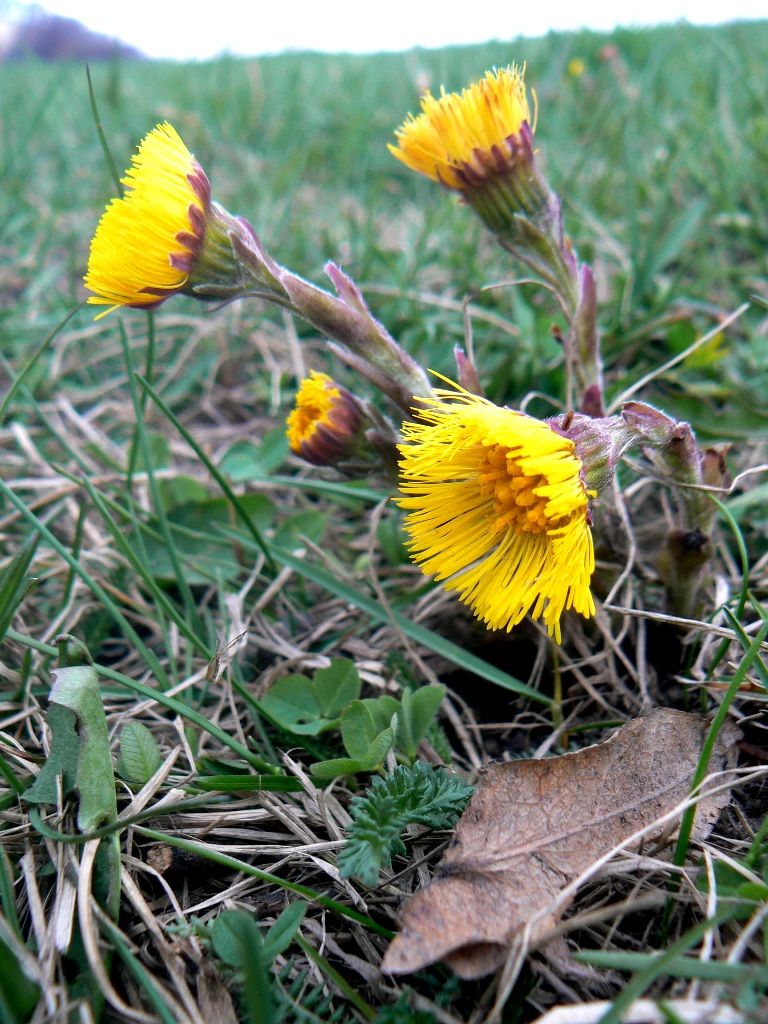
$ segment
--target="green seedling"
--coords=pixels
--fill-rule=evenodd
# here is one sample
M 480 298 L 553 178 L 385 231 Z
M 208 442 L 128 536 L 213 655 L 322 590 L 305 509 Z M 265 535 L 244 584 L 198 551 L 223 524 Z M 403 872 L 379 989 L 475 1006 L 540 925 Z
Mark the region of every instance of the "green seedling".
M 374 778 L 369 788 L 364 794 L 353 799 L 350 806 L 352 821 L 348 829 L 348 839 L 339 856 L 338 864 L 342 877 L 356 877 L 369 887 L 377 886 L 381 869 L 388 867 L 394 854 L 405 854 L 406 850 L 401 837 L 402 830 L 408 825 L 419 824 L 432 828 L 451 828 L 464 809 L 473 788 L 459 779 L 420 761 L 411 766 L 398 766 L 390 776 Z
M 317 780 L 329 780 L 343 775 L 380 770 L 394 742 L 394 730 L 393 725 L 380 729 L 365 701 L 355 700 L 345 709 L 341 722 L 342 739 L 348 756 L 315 763 L 311 767 L 312 777 Z
M 314 779 L 328 779 L 357 772 L 378 770 L 391 749 L 397 758 L 410 764 L 415 760 L 419 746 L 433 721 L 446 690 L 441 684 L 413 690 L 404 690 L 401 702 L 389 695 L 352 702 L 344 712 L 341 722 L 342 738 L 348 757 L 332 759 L 314 764 L 311 769 Z
M 281 728 L 298 735 L 315 736 L 340 726 L 342 713 L 346 707 L 360 696 L 361 683 L 354 663 L 346 659 L 333 659 L 329 667 L 317 670 L 311 680 L 306 676 L 298 674 L 278 679 L 259 703 L 260 710 Z
M 289 905 L 264 935 L 260 929 L 254 915 L 244 910 L 227 910 L 219 914 L 212 926 L 210 935 L 214 952 L 228 966 L 241 973 L 244 1010 L 249 1024 L 269 1024 L 276 1019 L 275 1000 L 271 976 L 268 969 L 274 961 L 295 939 L 308 906 L 300 900 Z

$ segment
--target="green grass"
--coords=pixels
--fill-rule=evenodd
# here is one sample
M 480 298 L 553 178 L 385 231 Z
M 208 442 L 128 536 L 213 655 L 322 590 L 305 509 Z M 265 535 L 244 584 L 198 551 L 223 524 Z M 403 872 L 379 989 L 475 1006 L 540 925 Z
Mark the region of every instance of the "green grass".
M 418 108 L 417 76 L 457 89 L 491 65 L 525 59 L 539 98 L 538 137 L 552 183 L 566 198 L 568 224 L 583 254 L 599 262 L 612 287 L 603 309 L 608 355 L 618 381 L 688 342 L 690 334 L 759 289 L 768 220 L 764 172 L 768 132 L 759 84 L 768 44 L 768 26 L 758 22 L 714 30 L 682 27 L 615 34 L 616 60 L 600 59 L 607 38 L 589 33 L 510 44 L 362 58 L 307 55 L 246 61 L 225 60 L 188 67 L 171 64 L 97 66 L 92 73 L 106 135 L 120 169 L 149 125 L 169 117 L 206 168 L 223 205 L 250 218 L 278 260 L 317 280 L 328 256 L 340 257 L 358 281 L 458 298 L 510 273 L 506 263 L 462 208 L 396 163 L 385 149 L 406 111 Z M 8 265 L 3 306 L 4 353 L 25 350 L 30 342 L 30 305 L 50 325 L 83 296 L 79 286 L 93 224 L 114 187 L 91 116 L 83 67 L 10 65 L 1 68 L 4 204 L 0 240 Z M 483 294 L 481 305 L 530 326 L 513 356 L 492 326 L 477 322 L 477 341 L 493 373 L 495 396 L 513 401 L 546 374 L 550 389 L 557 386 L 555 343 L 548 337 L 549 319 L 528 292 L 516 300 L 506 291 Z M 395 334 L 435 369 L 450 373 L 450 345 L 462 339 L 461 317 L 394 297 L 375 297 L 375 308 Z M 768 383 L 760 346 L 748 338 L 726 357 L 730 372 L 750 387 L 742 399 L 763 434 L 766 426 L 758 399 Z M 706 395 L 717 410 L 725 397 L 705 365 L 688 374 L 695 395 L 676 376 L 665 385 L 681 403 Z M 719 438 L 729 428 L 711 411 L 696 417 Z M 584 77 L 568 77 L 567 61 L 576 55 L 587 62 Z M 206 372 L 203 353 L 189 375 Z
M 440 837 L 406 838 L 409 854 L 394 865 L 405 878 L 359 894 L 332 874 L 353 785 L 336 784 L 327 802 L 304 790 L 309 764 L 342 752 L 334 733 L 301 745 L 259 714 L 258 699 L 276 677 L 313 671 L 338 655 L 355 660 L 369 696 L 440 678 L 458 701 L 428 740 L 468 778 L 482 759 L 580 748 L 650 701 L 714 715 L 712 740 L 728 714 L 742 720 L 746 779 L 704 862 L 687 818 L 674 857 L 690 875 L 642 864 L 615 879 L 594 881 L 575 904 L 568 938 L 603 975 L 521 973 L 504 1019 L 530 1021 L 570 989 L 583 1001 L 616 996 L 612 1019 L 634 997 L 678 998 L 680 977 L 749 1016 L 765 1011 L 768 934 L 764 914 L 768 860 L 765 764 L 767 533 L 764 477 L 754 474 L 738 495 L 723 497 L 713 560 L 719 582 L 688 641 L 654 614 L 664 606 L 656 559 L 670 500 L 639 456 L 620 471 L 636 549 L 635 566 L 613 603 L 634 613 L 604 615 L 595 627 L 573 624 L 559 653 L 531 628 L 492 637 L 408 564 L 396 511 L 380 481 L 322 480 L 289 458 L 282 426 L 302 366 L 335 366 L 316 331 L 252 300 L 216 309 L 177 296 L 151 316 L 130 309 L 95 322 L 81 287 L 91 234 L 115 185 L 94 124 L 83 66 L 16 64 L 0 68 L 0 621 L 5 632 L 0 689 L 0 904 L 0 963 L 9 977 L 35 958 L 67 873 L 62 833 L 74 830 L 69 814 L 31 812 L 19 798 L 47 756 L 46 709 L 59 633 L 72 633 L 87 646 L 99 673 L 114 755 L 125 723 L 138 721 L 150 728 L 165 767 L 139 807 L 127 781 L 117 780 L 124 873 L 131 877 L 120 921 L 99 926 L 114 953 L 110 978 L 123 1000 L 167 1020 L 207 996 L 196 966 L 208 957 L 239 1020 L 253 1019 L 243 977 L 211 955 L 210 924 L 224 905 L 255 909 L 265 923 L 278 916 L 290 891 L 309 900 L 306 930 L 274 968 L 274 1020 L 351 1021 L 376 1015 L 394 1024 L 418 1019 L 398 998 L 465 1020 L 496 997 L 477 985 L 448 982 L 439 967 L 397 985 L 372 979 L 398 903 L 426 851 L 433 864 Z M 423 365 L 452 376 L 452 347 L 464 339 L 462 301 L 470 297 L 475 352 L 490 398 L 515 405 L 535 390 L 529 411 L 549 415 L 562 394 L 563 372 L 551 298 L 531 285 L 482 290 L 521 273 L 453 197 L 406 171 L 385 149 L 406 112 L 418 107 L 418 82 L 458 89 L 493 65 L 525 60 L 538 100 L 537 146 L 551 183 L 564 197 L 567 230 L 598 275 L 609 397 L 617 397 L 757 294 L 768 298 L 768 121 L 764 93 L 768 21 L 708 30 L 682 26 L 367 57 L 298 55 L 197 64 L 96 65 L 91 74 L 105 138 L 120 170 L 147 129 L 168 118 L 204 166 L 222 205 L 248 218 L 276 260 L 320 284 L 324 261 L 334 258 L 361 285 L 376 316 Z M 701 442 L 733 445 L 729 459 L 733 474 L 766 463 L 768 355 L 765 308 L 754 304 L 724 334 L 651 381 L 637 396 L 691 422 Z M 64 980 L 53 1001 L 100 992 L 93 965 L 76 943 L 65 956 L 48 943 L 47 971 L 15 994 L 0 983 L 0 1012 L 23 1022 L 52 975 Z M 604 599 L 628 558 L 627 538 L 609 499 L 603 501 L 595 591 Z M 600 920 L 603 904 L 635 898 L 641 908 Z M 166 889 L 141 865 L 167 858 Z M 586 62 L 583 76 L 568 75 L 571 58 Z M 667 912 L 642 910 L 652 896 Z M 323 928 L 334 943 L 317 953 Z

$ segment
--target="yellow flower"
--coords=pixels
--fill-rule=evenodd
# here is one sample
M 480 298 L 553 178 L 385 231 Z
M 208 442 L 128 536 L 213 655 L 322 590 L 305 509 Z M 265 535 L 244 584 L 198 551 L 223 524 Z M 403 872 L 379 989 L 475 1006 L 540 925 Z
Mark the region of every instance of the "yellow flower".
M 581 77 L 586 72 L 586 63 L 580 58 L 573 58 L 568 62 L 567 69 L 568 75 L 575 78 Z
M 105 313 L 121 306 L 151 308 L 184 288 L 202 247 L 205 234 L 206 216 L 210 207 L 210 185 L 204 172 L 171 125 L 165 121 L 148 133 L 140 144 L 122 181 L 126 188 L 124 197 L 112 199 L 101 218 L 91 244 L 85 286 L 94 293 L 87 302 L 110 307 Z
M 475 184 L 475 179 L 502 174 L 508 164 L 517 160 L 521 151 L 530 151 L 530 116 L 524 81 L 524 69 L 512 66 L 487 72 L 484 78 L 458 93 L 446 93 L 443 88 L 438 99 L 428 91 L 421 100 L 421 115 L 410 116 L 396 132 L 397 146 L 389 145 L 390 152 L 410 168 L 453 189 L 463 192 Z
M 359 433 L 363 418 L 359 403 L 349 391 L 337 384 L 327 374 L 312 370 L 309 376 L 302 381 L 296 396 L 295 405 L 287 420 L 287 435 L 291 450 L 310 463 L 317 465 L 335 465 L 341 460 L 354 454 L 359 440 Z
M 400 465 L 402 498 L 397 503 L 408 512 L 405 521 L 411 555 L 426 573 L 433 573 L 492 629 L 511 629 L 527 614 L 543 619 L 550 635 L 561 642 L 560 617 L 569 607 L 588 617 L 595 611 L 589 583 L 595 563 L 588 502 L 597 492 L 588 490 L 574 442 L 540 421 L 457 389 L 456 393 L 438 389 L 416 421 L 404 423 Z

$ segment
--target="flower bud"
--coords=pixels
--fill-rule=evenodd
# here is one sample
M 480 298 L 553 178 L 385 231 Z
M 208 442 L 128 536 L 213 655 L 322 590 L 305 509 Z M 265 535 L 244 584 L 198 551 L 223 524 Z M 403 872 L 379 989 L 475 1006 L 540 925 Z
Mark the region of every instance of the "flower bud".
M 309 376 L 302 381 L 296 396 L 294 407 L 287 420 L 287 435 L 292 452 L 313 465 L 337 467 L 358 455 L 365 442 L 363 431 L 365 417 L 363 409 L 357 398 L 326 374 L 312 370 Z

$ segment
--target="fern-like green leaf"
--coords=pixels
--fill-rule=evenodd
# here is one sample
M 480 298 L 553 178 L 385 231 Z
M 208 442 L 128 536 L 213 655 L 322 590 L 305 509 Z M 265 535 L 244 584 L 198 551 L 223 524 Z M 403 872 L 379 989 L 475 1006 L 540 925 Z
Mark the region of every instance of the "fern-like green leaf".
M 461 780 L 421 762 L 417 762 L 412 766 L 398 766 L 390 776 L 375 778 L 365 794 L 354 798 L 349 806 L 352 819 L 346 843 L 339 854 L 338 865 L 342 877 L 355 876 L 370 888 L 377 884 L 380 870 L 390 865 L 393 854 L 406 852 L 400 834 L 407 825 L 418 823 L 433 828 L 447 828 L 453 825 L 463 810 L 473 789 Z

